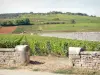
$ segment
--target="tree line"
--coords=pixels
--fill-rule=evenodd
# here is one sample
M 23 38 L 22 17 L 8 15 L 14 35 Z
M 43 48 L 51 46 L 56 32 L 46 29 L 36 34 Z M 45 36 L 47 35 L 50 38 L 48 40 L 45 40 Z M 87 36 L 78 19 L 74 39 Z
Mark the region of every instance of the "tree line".
M 31 25 L 30 21 L 27 17 L 26 19 L 22 19 L 14 20 L 9 20 L 0 22 L 0 26 L 10 26 L 23 25 Z
M 32 14 L 41 15 L 45 15 L 56 14 L 60 14 L 73 15 L 85 16 L 89 16 L 88 14 L 84 13 L 78 13 L 66 12 L 54 11 L 50 11 L 52 12 L 42 13 L 36 13 L 32 12 L 26 13 L 10 13 L 0 14 L 0 18 L 4 18 L 2 19 L 9 18 L 16 18 L 21 16 L 19 15 L 28 14 Z M 97 17 L 94 15 L 90 15 L 91 18 L 92 17 Z
M 4 14 L 0 14 L 0 18 L 6 19 L 7 18 L 12 19 L 10 18 L 15 18 L 19 16 L 20 16 L 21 13 L 6 13 Z

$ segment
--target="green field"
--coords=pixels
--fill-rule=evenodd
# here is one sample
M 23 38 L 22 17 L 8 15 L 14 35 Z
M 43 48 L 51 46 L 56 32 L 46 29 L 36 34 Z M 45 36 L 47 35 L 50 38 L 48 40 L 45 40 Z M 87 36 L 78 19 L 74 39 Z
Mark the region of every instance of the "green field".
M 50 31 L 54 31 L 59 32 L 57 31 L 63 32 L 61 31 L 69 32 L 84 31 L 100 31 L 100 17 L 87 16 L 77 15 L 60 14 L 48 14 L 44 13 L 46 14 L 20 14 L 18 17 L 14 18 L 8 18 L 0 19 L 1 24 L 8 26 L 11 24 L 15 26 L 16 25 L 19 27 L 13 32 L 15 33 L 19 33 L 24 32 L 24 31 L 28 33 L 29 32 L 36 32 L 41 31 L 45 32 Z M 21 25 L 22 24 L 24 25 Z M 30 25 L 27 25 L 28 24 Z
M 68 51 L 68 47 L 83 47 L 88 51 L 99 51 L 100 49 L 100 42 L 86 41 L 77 40 L 65 39 L 50 37 L 43 37 L 36 35 L 14 35 L 8 34 L 10 35 L 0 35 L 0 48 L 13 48 L 17 45 L 23 44 L 27 44 L 31 47 L 30 48 L 31 55 L 46 55 L 50 54 L 58 56 L 64 56 L 66 55 Z
M 38 20 L 40 22 L 52 21 L 63 21 L 67 22 L 71 20 L 72 19 L 76 20 L 77 23 L 100 23 L 100 17 L 94 17 L 86 16 L 72 15 L 61 14 L 57 14 L 43 15 L 37 15 L 31 14 L 27 14 L 25 15 L 21 15 L 21 18 L 31 18 L 29 19 L 33 20 L 33 22 Z M 59 18 L 59 20 L 58 19 L 56 20 L 55 18 Z
M 53 31 L 57 31 L 64 32 L 62 31 L 67 32 L 83 32 L 81 31 L 86 32 L 84 31 L 88 32 L 92 31 L 96 32 L 100 31 L 100 23 L 80 23 L 76 24 L 59 24 L 53 25 L 55 24 L 45 25 L 37 25 L 23 26 L 18 26 L 18 28 L 13 32 L 15 33 L 19 33 L 25 31 L 28 33 L 29 32 L 36 32 L 41 31 L 42 32 Z
M 22 26 L 18 26 L 18 27 L 15 32 L 16 33 L 22 32 L 24 31 L 29 32 L 44 31 L 42 32 L 49 31 L 57 31 L 55 32 L 59 31 L 63 32 L 61 31 L 70 32 L 74 32 L 78 31 L 76 32 L 81 31 L 81 32 L 84 31 L 100 31 L 100 17 L 96 17 L 84 16 L 74 15 L 58 14 L 41 15 L 32 14 L 23 14 L 25 15 L 21 15 L 20 18 L 29 18 L 31 23 L 35 25 L 27 25 L 23 26 L 22 24 Z M 76 23 L 72 23 L 72 20 L 76 21 L 74 22 Z M 63 25 L 62 23 L 63 21 Z

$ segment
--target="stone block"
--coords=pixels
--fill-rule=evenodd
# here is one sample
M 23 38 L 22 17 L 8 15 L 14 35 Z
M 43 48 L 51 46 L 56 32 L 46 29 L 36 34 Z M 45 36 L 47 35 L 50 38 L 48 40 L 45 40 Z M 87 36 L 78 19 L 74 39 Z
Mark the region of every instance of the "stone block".
M 80 47 L 69 47 L 68 51 L 69 49 L 69 55 L 79 55 L 80 53 L 83 49 Z
M 83 65 L 79 64 L 74 64 L 75 67 L 81 67 Z
M 16 46 L 16 48 L 15 49 L 12 48 L 12 49 L 10 48 L 9 49 L 6 49 L 4 48 L 2 49 L 2 51 L 0 50 L 0 66 L 7 66 L 8 65 L 8 66 L 17 66 L 17 65 L 19 66 L 19 65 L 26 64 L 27 63 L 28 64 L 29 61 L 29 58 L 30 58 L 30 53 L 29 53 L 30 52 L 27 45 L 21 45 L 21 46 L 20 45 L 19 46 Z M 10 50 L 11 49 L 11 50 Z M 8 50 L 9 50 L 9 51 Z M 24 60 L 24 61 L 23 61 Z
M 77 54 L 71 55 L 70 53 L 70 58 L 72 58 L 72 62 L 74 65 L 72 66 L 82 67 L 83 68 L 96 69 L 100 69 L 100 52 L 98 51 L 82 51 L 84 52 L 80 52 L 79 55 L 80 56 L 76 56 L 79 54 L 75 55 Z

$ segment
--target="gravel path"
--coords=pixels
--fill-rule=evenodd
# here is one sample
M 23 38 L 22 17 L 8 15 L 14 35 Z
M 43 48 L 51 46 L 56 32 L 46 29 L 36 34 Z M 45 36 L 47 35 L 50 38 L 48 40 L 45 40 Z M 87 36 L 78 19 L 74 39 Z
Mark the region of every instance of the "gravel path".
M 55 74 L 47 72 L 39 72 L 26 70 L 2 70 L 4 69 L 0 70 L 0 75 L 64 75 L 62 74 Z
M 100 41 L 100 32 L 71 32 L 69 33 L 44 33 L 39 35 L 44 36 L 55 37 L 62 38 L 73 39 L 82 40 L 95 41 Z

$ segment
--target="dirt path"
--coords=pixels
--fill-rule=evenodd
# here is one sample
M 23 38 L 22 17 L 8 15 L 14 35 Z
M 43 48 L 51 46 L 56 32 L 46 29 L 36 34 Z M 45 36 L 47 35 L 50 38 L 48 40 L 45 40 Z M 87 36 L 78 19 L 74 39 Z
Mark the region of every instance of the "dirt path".
M 69 69 L 70 68 L 68 59 L 69 58 L 65 57 L 60 58 L 62 57 L 48 56 L 31 56 L 30 59 L 31 60 L 29 65 L 27 66 L 21 66 L 20 69 L 25 69 L 32 70 L 36 71 L 35 70 L 42 71 L 45 72 L 43 71 L 48 72 L 53 72 L 60 69 Z
M 2 69 L 1 67 L 0 71 L 0 75 L 65 75 L 63 74 L 58 74 L 52 73 L 57 71 L 60 70 L 64 70 L 62 69 L 66 70 L 72 67 L 68 66 L 69 62 L 67 57 L 62 57 L 48 56 L 31 56 L 30 59 L 30 63 L 26 66 L 15 67 L 14 69 L 10 68 L 6 69 Z
M 4 69 L 0 70 L 0 75 L 65 75 L 63 74 L 55 74 L 47 72 L 42 72 L 38 71 L 40 72 L 26 70 L 2 70 Z

